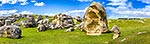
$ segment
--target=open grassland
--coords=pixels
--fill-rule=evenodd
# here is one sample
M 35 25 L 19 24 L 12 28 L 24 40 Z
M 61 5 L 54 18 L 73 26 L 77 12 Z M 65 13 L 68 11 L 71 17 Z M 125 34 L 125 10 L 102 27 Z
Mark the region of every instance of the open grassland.
M 144 23 L 139 22 L 136 20 L 109 20 L 108 27 L 109 25 L 109 29 L 111 29 L 113 25 L 118 25 L 118 27 L 120 27 L 121 32 L 121 36 L 118 38 L 114 40 L 112 38 L 113 33 L 105 33 L 99 36 L 89 36 L 85 35 L 85 33 L 80 31 L 79 29 L 76 30 L 72 32 L 68 32 L 66 33 L 63 31 L 67 29 L 61 29 L 51 30 L 47 30 L 43 32 L 37 32 L 36 29 L 37 29 L 36 27 L 30 28 L 25 28 L 21 26 L 22 32 L 22 38 L 18 39 L 13 39 L 0 37 L 0 44 L 149 44 L 150 42 L 150 19 L 146 19 L 145 18 Z M 140 32 L 144 32 L 142 31 L 146 31 L 146 33 L 139 35 L 136 33 Z M 126 38 L 126 40 L 122 42 L 120 41 L 124 38 Z M 23 19 L 16 21 L 19 22 L 22 20 L 25 20 Z

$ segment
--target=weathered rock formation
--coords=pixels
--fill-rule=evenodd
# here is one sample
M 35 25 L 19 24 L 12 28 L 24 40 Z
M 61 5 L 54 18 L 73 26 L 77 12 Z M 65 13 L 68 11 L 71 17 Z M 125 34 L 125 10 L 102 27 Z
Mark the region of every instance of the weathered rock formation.
M 106 13 L 104 8 L 100 3 L 96 2 L 92 2 L 92 3 L 87 9 L 84 15 L 83 22 L 84 22 L 82 26 L 82 28 L 86 33 L 88 35 L 99 35 L 104 32 L 107 32 L 108 31 L 107 20 Z

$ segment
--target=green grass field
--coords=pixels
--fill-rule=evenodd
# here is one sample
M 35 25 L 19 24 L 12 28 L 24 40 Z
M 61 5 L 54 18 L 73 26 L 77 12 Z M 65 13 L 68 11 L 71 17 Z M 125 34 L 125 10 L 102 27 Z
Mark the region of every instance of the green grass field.
M 83 32 L 82 32 L 78 29 L 72 32 L 69 32 L 65 33 L 64 31 L 65 29 L 48 30 L 47 30 L 43 32 L 38 32 L 36 31 L 36 27 L 34 28 L 25 28 L 21 27 L 22 31 L 22 38 L 18 39 L 13 39 L 0 37 L 0 44 L 149 44 L 150 42 L 150 19 L 144 19 L 146 20 L 145 23 L 141 23 L 136 21 L 137 20 L 109 20 L 110 22 L 108 23 L 109 29 L 111 29 L 113 25 L 118 25 L 118 27 L 120 27 L 121 32 L 121 36 L 118 38 L 114 40 L 112 39 L 113 33 L 106 33 L 99 36 L 88 36 Z M 145 34 L 137 35 L 138 32 L 142 32 L 145 31 L 147 32 Z M 126 38 L 126 40 L 122 42 L 120 41 L 124 38 Z M 20 21 L 19 19 L 18 23 Z

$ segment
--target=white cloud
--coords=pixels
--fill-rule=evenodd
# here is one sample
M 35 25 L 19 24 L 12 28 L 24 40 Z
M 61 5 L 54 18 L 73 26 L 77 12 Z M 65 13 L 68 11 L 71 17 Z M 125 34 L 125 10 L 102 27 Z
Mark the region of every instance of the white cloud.
M 19 14 L 34 14 L 32 12 L 28 11 L 23 11 L 19 12 Z
M 31 0 L 31 2 L 37 2 L 35 0 Z
M 11 4 L 16 4 L 17 2 L 17 0 L 13 0 L 7 3 Z
M 73 17 L 74 17 L 78 16 L 83 17 L 85 12 L 88 7 L 84 8 L 86 9 L 74 10 L 66 11 L 66 10 L 61 13 L 68 15 L 69 15 Z
M 19 5 L 27 5 L 28 3 L 29 2 L 24 2 Z
M 79 16 L 83 17 L 85 10 L 85 9 L 81 10 L 73 10 L 65 12 L 63 12 L 63 13 L 74 17 Z
M 0 15 L 6 15 L 16 13 L 18 11 L 15 9 L 13 10 L 0 10 Z
M 112 3 L 108 3 L 107 5 L 117 6 L 120 5 L 126 5 L 126 3 L 124 3 L 128 0 L 108 0 Z
M 1 6 L 4 4 L 16 4 L 18 2 L 22 4 L 20 5 L 26 5 L 28 3 L 27 0 L 0 0 L 1 3 L 2 1 Z
M 77 1 L 84 2 L 90 2 L 94 0 L 79 0 Z
M 12 4 L 16 3 L 16 0 L 0 0 L 2 5 L 3 4 L 9 3 Z
M 111 6 L 106 7 L 107 12 L 108 11 L 111 11 L 111 15 L 113 15 L 108 17 L 113 17 L 111 16 L 116 17 L 150 17 L 150 12 L 149 8 L 150 10 L 150 5 L 148 5 L 144 8 L 140 8 L 136 9 L 138 8 L 134 8 L 133 9 L 132 4 L 131 2 L 127 2 L 127 0 L 108 0 L 111 2 L 106 5 L 113 5 Z M 117 7 L 111 7 L 113 6 L 119 6 Z
M 102 4 L 105 4 L 105 2 L 102 2 Z
M 36 6 L 44 6 L 44 3 L 42 2 L 38 3 L 33 4 Z
M 132 3 L 130 2 L 127 3 L 123 2 L 126 4 L 122 5 L 118 5 L 120 6 L 115 8 L 116 7 L 106 7 L 106 9 L 111 11 L 113 14 L 117 14 L 121 16 L 119 17 L 124 16 L 125 16 L 128 17 L 126 16 L 131 17 L 146 17 L 150 16 L 150 12 L 149 8 L 150 10 L 150 5 L 148 5 L 144 8 L 139 8 L 137 9 L 132 7 Z M 110 17 L 111 17 L 111 16 L 110 15 Z
M 18 0 L 18 2 L 27 2 L 27 0 Z
M 122 2 L 120 3 L 116 2 L 118 3 L 114 2 L 112 3 L 106 4 L 109 5 L 115 6 L 120 5 L 124 5 L 126 4 Z
M 53 13 L 45 13 L 42 15 L 46 15 L 53 16 L 57 14 Z
M 139 0 L 137 1 L 142 1 L 144 3 L 150 4 L 150 0 Z
M 1 4 L 0 4 L 1 7 L 3 5 Z

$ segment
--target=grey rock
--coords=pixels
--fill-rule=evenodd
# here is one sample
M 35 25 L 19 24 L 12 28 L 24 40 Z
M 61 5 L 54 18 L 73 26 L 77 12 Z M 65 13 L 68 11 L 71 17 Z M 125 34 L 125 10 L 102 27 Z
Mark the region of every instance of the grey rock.
M 37 32 L 45 31 L 46 29 L 46 28 L 43 24 L 39 24 L 37 28 Z
M 17 39 L 21 37 L 22 30 L 21 32 L 21 30 L 18 26 L 14 25 L 6 25 L 8 26 L 4 26 L 0 27 L 0 36 L 3 37 L 13 38 Z
M 32 15 L 28 15 L 26 20 L 22 21 L 22 25 L 27 28 L 28 27 L 34 27 L 38 24 L 37 23 Z
M 38 15 L 37 17 L 37 21 L 35 22 L 38 22 L 43 19 L 41 15 Z

